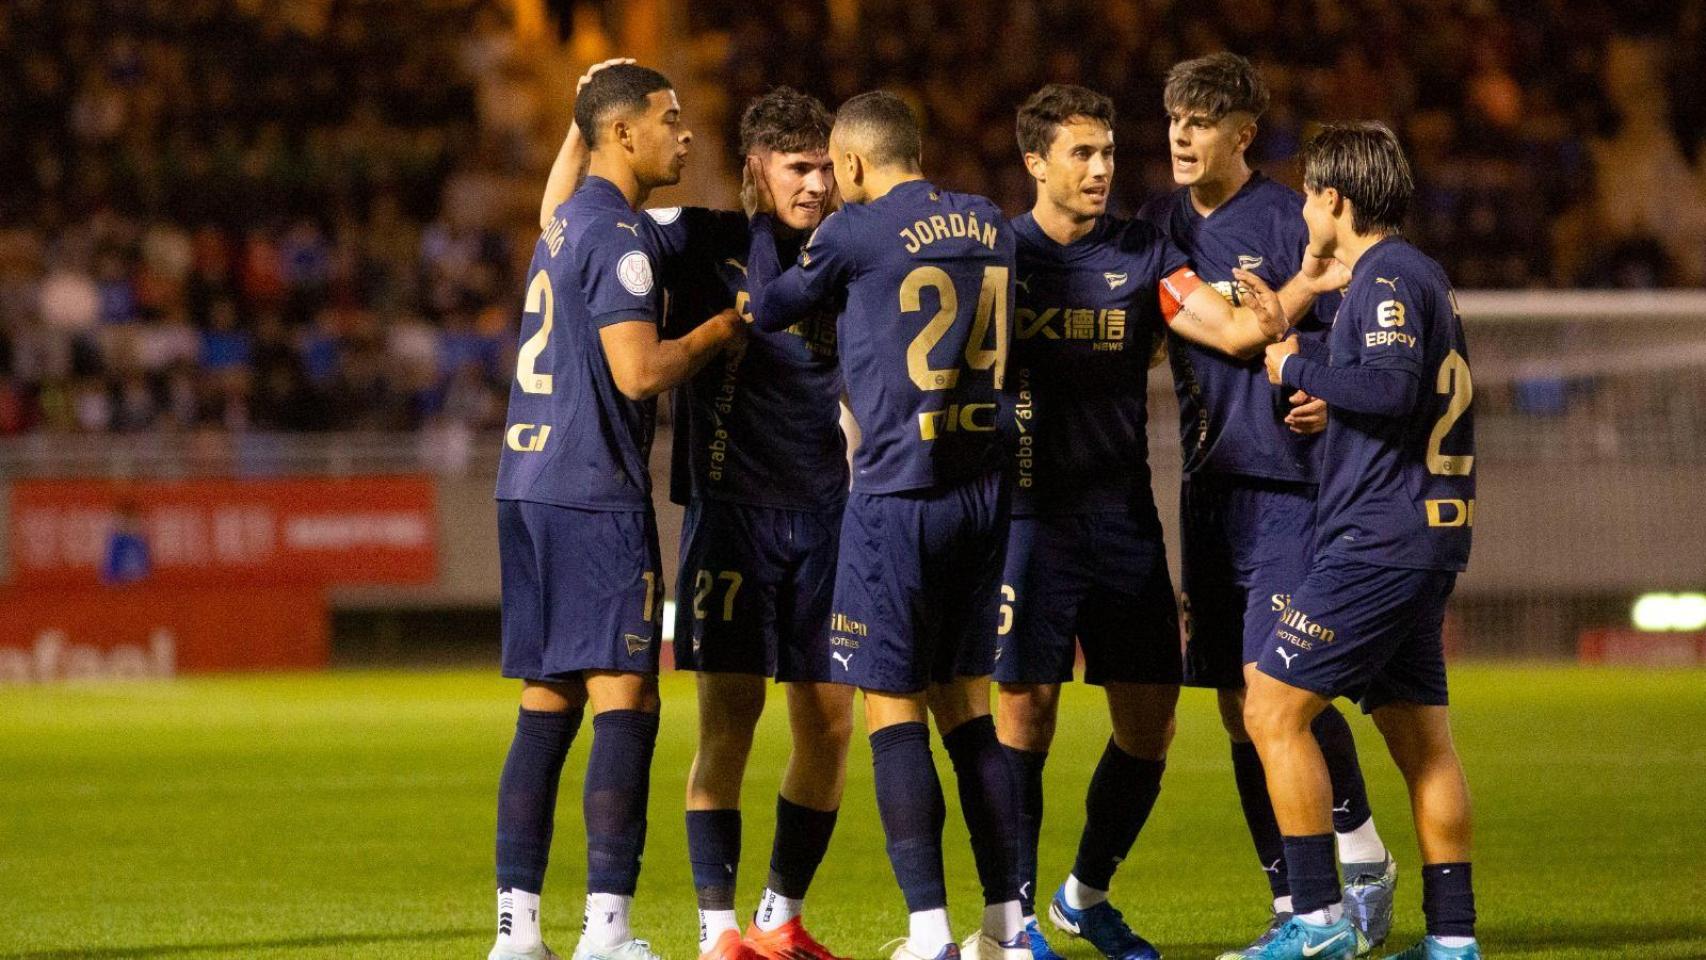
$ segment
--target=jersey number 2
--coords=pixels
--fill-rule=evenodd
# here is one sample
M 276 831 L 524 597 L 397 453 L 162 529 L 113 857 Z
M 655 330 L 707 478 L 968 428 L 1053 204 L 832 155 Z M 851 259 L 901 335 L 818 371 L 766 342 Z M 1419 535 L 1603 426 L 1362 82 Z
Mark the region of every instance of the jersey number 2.
M 553 387 L 553 374 L 535 372 L 535 367 L 546 346 L 553 326 L 554 312 L 554 295 L 548 274 L 542 270 L 535 275 L 527 290 L 523 314 L 542 313 L 542 322 L 537 332 L 523 343 L 518 352 L 516 378 L 522 390 L 530 394 L 551 394 Z
M 1441 453 L 1441 446 L 1445 438 L 1471 404 L 1473 393 L 1472 379 L 1467 361 L 1454 348 L 1442 362 L 1436 378 L 1436 393 L 1450 396 L 1446 410 L 1432 430 L 1426 453 L 1426 466 L 1431 474 L 1446 476 L 1466 476 L 1472 474 L 1474 455 L 1449 455 Z
M 908 313 L 922 310 L 921 292 L 926 286 L 937 291 L 939 305 L 937 312 L 907 347 L 908 377 L 923 391 L 947 390 L 956 386 L 961 372 L 959 367 L 931 368 L 929 353 L 945 337 L 958 315 L 957 291 L 949 274 L 938 266 L 920 266 L 907 275 L 899 288 L 900 310 Z M 1007 301 L 1009 266 L 988 266 L 984 271 L 977 308 L 964 352 L 966 366 L 975 370 L 994 370 L 995 387 L 1002 387 L 1008 344 Z M 983 347 L 992 321 L 997 326 L 993 350 Z

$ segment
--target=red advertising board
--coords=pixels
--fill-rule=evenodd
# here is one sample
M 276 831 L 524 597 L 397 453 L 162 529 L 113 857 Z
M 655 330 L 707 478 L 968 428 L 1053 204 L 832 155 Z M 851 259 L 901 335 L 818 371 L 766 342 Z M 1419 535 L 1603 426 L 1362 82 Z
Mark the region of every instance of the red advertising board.
M 133 506 L 150 561 L 149 584 L 180 586 L 220 584 L 285 585 L 430 583 L 436 575 L 438 529 L 433 481 L 422 476 L 336 478 L 200 479 L 178 481 L 24 480 L 11 485 L 11 582 L 21 586 L 95 585 L 123 505 Z
M 46 682 L 75 679 L 158 678 L 184 673 L 324 668 L 329 660 L 329 630 L 323 593 L 315 588 L 228 587 L 205 589 L 130 586 L 119 588 L 14 588 L 0 593 L 0 684 Z
M 1667 668 L 1706 665 L 1706 632 L 1646 632 L 1625 628 L 1599 628 L 1582 631 L 1578 637 L 1578 660 L 1584 663 Z

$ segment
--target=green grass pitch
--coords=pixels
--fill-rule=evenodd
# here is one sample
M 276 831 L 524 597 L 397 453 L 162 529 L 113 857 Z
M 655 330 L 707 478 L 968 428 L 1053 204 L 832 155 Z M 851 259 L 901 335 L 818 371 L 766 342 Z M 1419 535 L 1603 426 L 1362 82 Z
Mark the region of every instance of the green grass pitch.
M 514 686 L 487 673 L 348 673 L 0 690 L 0 958 L 483 958 L 491 940 L 494 788 L 513 722 Z M 1454 672 L 1456 727 L 1477 804 L 1477 879 L 1482 938 L 1492 957 L 1706 957 L 1706 672 L 1631 672 L 1531 666 L 1463 666 Z M 1171 959 L 1201 957 L 1246 940 L 1264 920 L 1266 891 L 1240 818 L 1211 695 L 1188 690 L 1159 807 L 1115 883 L 1115 902 Z M 890 876 L 873 802 L 868 749 L 856 735 L 841 824 L 807 909 L 813 930 L 835 949 L 866 959 L 905 927 L 904 906 Z M 675 674 L 664 679 L 665 721 L 654 768 L 650 836 L 635 928 L 671 960 L 695 957 L 696 924 L 679 808 L 695 727 L 691 680 Z M 1069 868 L 1081 819 L 1082 792 L 1107 731 L 1098 691 L 1071 687 L 1049 773 L 1040 885 L 1049 890 Z M 1419 869 L 1400 781 L 1367 721 L 1354 720 L 1381 831 L 1401 860 L 1397 947 L 1420 934 Z M 567 763 L 552 872 L 545 892 L 547 940 L 566 955 L 577 939 L 582 870 L 578 795 L 588 739 L 583 733 Z M 786 748 L 782 711 L 768 710 L 749 775 L 740 903 L 749 910 L 766 876 L 774 794 Z M 948 869 L 955 930 L 969 933 L 980 912 L 977 886 L 949 775 Z M 1061 941 L 1071 960 L 1093 960 L 1083 945 Z

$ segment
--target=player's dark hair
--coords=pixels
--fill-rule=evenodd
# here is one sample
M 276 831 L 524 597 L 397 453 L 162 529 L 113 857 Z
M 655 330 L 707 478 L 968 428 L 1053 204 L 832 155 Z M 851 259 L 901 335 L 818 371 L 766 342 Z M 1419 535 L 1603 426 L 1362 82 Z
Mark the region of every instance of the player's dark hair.
M 836 113 L 834 126 L 857 138 L 866 151 L 869 162 L 882 166 L 897 164 L 916 166 L 920 165 L 922 149 L 919 121 L 911 108 L 899 95 L 886 91 L 873 91 L 854 96 L 844 103 Z
M 743 157 L 761 149 L 766 149 L 782 153 L 812 152 L 825 149 L 834 118 L 818 99 L 786 86 L 779 86 L 753 99 L 747 104 L 740 121 L 740 152 Z
M 1097 121 L 1112 129 L 1115 121 L 1115 106 L 1109 97 L 1085 87 L 1067 84 L 1048 84 L 1035 93 L 1019 108 L 1017 116 L 1017 141 L 1022 152 L 1045 157 L 1059 127 L 1075 118 Z
M 1405 218 L 1415 189 L 1411 168 L 1394 132 L 1382 122 L 1366 121 L 1327 125 L 1304 146 L 1301 154 L 1305 186 L 1314 193 L 1332 187 L 1353 204 L 1353 228 L 1358 234 L 1399 231 Z
M 1218 121 L 1229 113 L 1244 112 L 1260 118 L 1270 103 L 1269 89 L 1260 74 L 1250 62 L 1239 55 L 1224 51 L 1175 64 L 1168 73 L 1163 96 L 1164 107 L 1170 115 L 1185 113 L 1204 115 L 1211 121 Z
M 650 93 L 674 88 L 669 80 L 657 71 L 634 64 L 618 64 L 603 69 L 593 75 L 579 94 L 574 109 L 575 120 L 589 148 L 597 148 L 601 125 L 616 111 L 630 112 L 644 110 Z

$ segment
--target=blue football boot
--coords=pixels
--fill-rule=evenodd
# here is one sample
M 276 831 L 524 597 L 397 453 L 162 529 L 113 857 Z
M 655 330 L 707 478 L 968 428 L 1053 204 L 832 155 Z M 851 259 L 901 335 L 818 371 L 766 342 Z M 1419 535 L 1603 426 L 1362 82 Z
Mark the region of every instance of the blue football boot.
M 1220 953 L 1215 960 L 1248 960 L 1258 955 L 1262 949 L 1274 938 L 1287 921 L 1291 919 L 1292 913 L 1272 913 L 1269 923 L 1264 931 L 1246 947 Z
M 1369 950 L 1384 943 L 1391 929 L 1398 872 L 1395 862 L 1389 852 L 1382 862 L 1360 863 L 1346 863 L 1343 868 L 1344 874 L 1343 899 L 1346 915 L 1366 940 Z
M 1448 947 L 1441 944 L 1433 937 L 1425 937 L 1420 942 L 1397 954 L 1392 955 L 1386 960 L 1480 960 L 1481 955 L 1477 941 L 1458 947 Z
M 1033 960 L 1066 960 L 1060 954 L 1053 950 L 1046 939 L 1037 921 L 1034 917 L 1025 924 Z
M 1306 922 L 1294 916 L 1279 927 L 1270 940 L 1252 955 L 1253 960 L 1354 960 L 1363 942 L 1360 934 L 1346 916 L 1326 925 Z
M 1056 892 L 1049 905 L 1049 917 L 1054 926 L 1070 935 L 1084 939 L 1110 960 L 1160 960 L 1161 955 L 1157 948 L 1133 931 L 1125 922 L 1121 913 L 1107 901 L 1082 910 L 1071 908 L 1065 901 L 1064 886 Z

